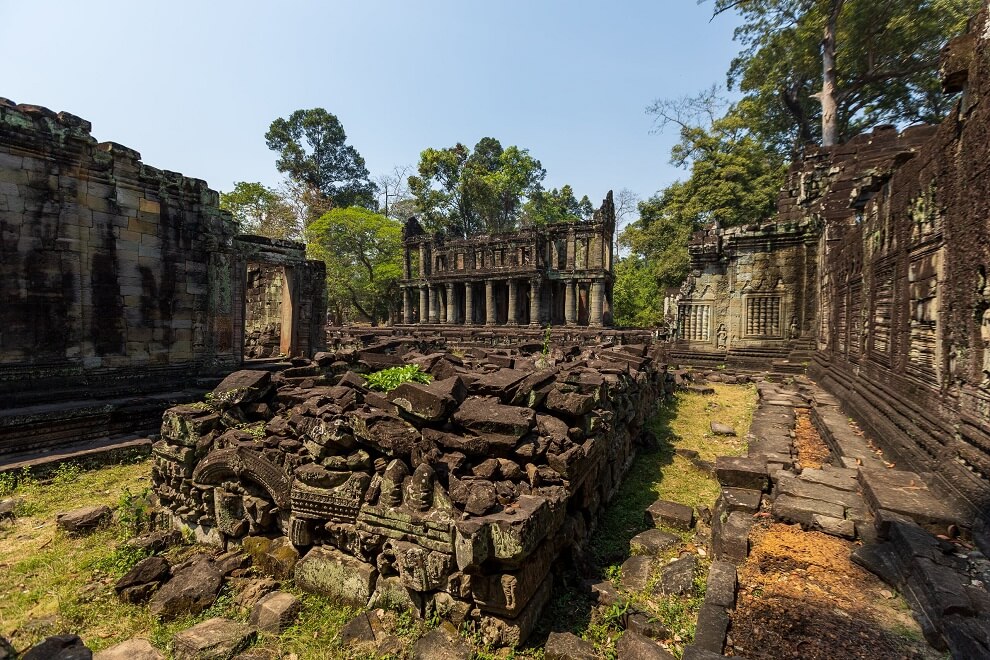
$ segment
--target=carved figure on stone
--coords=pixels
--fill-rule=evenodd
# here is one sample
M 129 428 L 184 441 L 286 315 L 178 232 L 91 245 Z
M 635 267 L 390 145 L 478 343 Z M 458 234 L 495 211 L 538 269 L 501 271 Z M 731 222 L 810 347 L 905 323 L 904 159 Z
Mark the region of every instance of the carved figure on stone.
M 990 390 L 990 307 L 987 307 L 984 311 L 981 318 L 980 334 L 983 345 L 983 359 L 981 388 Z
M 402 492 L 403 482 L 409 475 L 408 469 L 402 461 L 395 459 L 390 463 L 382 476 L 381 485 L 380 503 L 386 506 L 395 508 L 401 505 L 403 500 L 403 494 Z
M 416 469 L 410 481 L 408 496 L 408 500 L 411 507 L 417 511 L 424 512 L 430 509 L 433 503 L 434 473 L 433 469 L 426 463 L 421 463 Z
M 798 339 L 800 335 L 800 330 L 797 317 L 798 316 L 794 315 L 791 320 L 789 328 L 789 335 L 790 339 Z
M 716 342 L 717 348 L 722 350 L 726 349 L 727 345 L 727 339 L 728 335 L 725 324 L 723 322 L 719 327 L 716 334 Z

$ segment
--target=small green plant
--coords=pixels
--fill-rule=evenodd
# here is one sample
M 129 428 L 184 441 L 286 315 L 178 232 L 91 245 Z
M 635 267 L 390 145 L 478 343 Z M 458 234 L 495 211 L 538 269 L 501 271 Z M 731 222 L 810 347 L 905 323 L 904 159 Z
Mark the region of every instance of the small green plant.
M 543 338 L 542 349 L 542 355 L 545 357 L 549 356 L 551 347 L 552 333 L 552 328 L 551 324 L 547 324 L 544 334 Z
M 14 493 L 18 485 L 18 481 L 15 473 L 13 471 L 0 473 L 0 497 L 5 497 Z
M 145 488 L 135 495 L 126 486 L 118 501 L 117 516 L 123 531 L 130 536 L 138 534 L 143 531 L 149 522 L 152 508 L 149 496 L 150 488 Z
M 432 381 L 432 376 L 424 371 L 417 365 L 403 365 L 382 370 L 365 376 L 366 381 L 371 389 L 385 392 L 389 392 L 405 382 L 413 382 L 427 384 Z

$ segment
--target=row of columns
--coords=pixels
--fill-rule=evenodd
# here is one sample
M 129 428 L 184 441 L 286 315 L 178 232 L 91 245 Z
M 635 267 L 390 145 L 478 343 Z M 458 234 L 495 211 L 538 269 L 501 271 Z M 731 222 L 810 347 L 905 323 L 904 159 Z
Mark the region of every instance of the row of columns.
M 416 304 L 415 293 L 418 288 L 419 322 L 431 324 L 456 324 L 457 312 L 454 282 L 443 285 L 425 285 L 418 287 L 404 287 L 403 292 L 403 323 L 412 324 L 414 320 L 413 309 Z M 599 327 L 603 325 L 604 297 L 604 283 L 600 280 L 593 280 L 589 288 L 588 301 L 588 326 Z M 577 325 L 578 315 L 578 282 L 571 280 L 565 283 L 565 294 L 564 309 L 565 325 L 572 326 Z M 508 279 L 508 294 L 507 325 L 516 325 L 519 314 L 519 280 Z M 485 325 L 496 325 L 495 280 L 485 280 Z M 540 315 L 541 284 L 538 279 L 530 283 L 530 296 L 529 325 L 538 327 Z M 471 283 L 464 283 L 464 324 L 473 326 L 474 310 L 474 288 Z M 441 304 L 439 288 L 445 286 L 445 304 Z

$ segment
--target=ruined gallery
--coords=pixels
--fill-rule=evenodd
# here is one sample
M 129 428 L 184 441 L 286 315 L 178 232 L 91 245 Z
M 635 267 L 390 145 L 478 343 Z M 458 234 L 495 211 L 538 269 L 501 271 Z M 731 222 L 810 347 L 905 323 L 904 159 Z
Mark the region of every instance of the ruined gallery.
M 430 229 L 426 212 L 388 221 L 398 244 L 388 322 L 329 325 L 327 309 L 337 290 L 353 286 L 303 242 L 246 233 L 207 182 L 145 164 L 136 150 L 94 138 L 91 123 L 72 114 L 0 98 L 0 565 L 8 604 L 0 604 L 0 658 L 297 658 L 304 657 L 645 659 L 751 657 L 990 658 L 990 16 L 985 8 L 941 53 L 939 77 L 954 104 L 940 124 L 876 127 L 832 146 L 807 146 L 790 162 L 772 214 L 755 224 L 702 226 L 686 245 L 687 277 L 673 296 L 677 317 L 669 326 L 622 327 L 616 195 L 583 215 L 469 235 Z M 61 603 L 45 609 L 44 590 L 30 585 L 47 569 Z M 23 567 L 19 539 L 55 553 Z M 78 569 L 55 563 L 76 552 L 92 553 Z M 90 481 L 106 470 L 129 471 L 104 482 Z M 351 271 L 377 277 L 367 261 Z

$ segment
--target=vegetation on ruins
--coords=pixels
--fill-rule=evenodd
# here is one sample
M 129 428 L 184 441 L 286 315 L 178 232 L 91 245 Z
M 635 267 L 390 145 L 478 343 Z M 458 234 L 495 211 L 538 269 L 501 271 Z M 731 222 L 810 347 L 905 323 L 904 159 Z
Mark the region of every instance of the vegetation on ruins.
M 355 206 L 374 207 L 376 187 L 369 179 L 369 174 L 364 160 L 355 148 L 347 143 L 346 134 L 338 118 L 321 107 L 304 110 L 297 110 L 288 117 L 274 120 L 265 136 L 268 147 L 279 154 L 275 167 L 293 181 L 329 200 L 335 209 Z
M 242 182 L 236 182 L 234 189 L 230 192 L 220 194 L 220 206 L 232 214 L 242 233 L 254 234 L 279 239 L 295 239 L 299 237 L 299 224 L 296 212 L 280 192 L 257 182 Z
M 376 323 L 387 320 L 401 307 L 400 292 L 397 284 L 402 275 L 401 223 L 362 207 L 334 208 L 310 224 L 305 231 L 310 255 L 326 263 L 328 300 L 328 308 L 334 321 L 338 323 L 351 318 L 352 309 L 364 320 Z
M 429 373 L 425 372 L 416 364 L 388 368 L 366 375 L 365 379 L 371 389 L 384 392 L 390 392 L 403 383 L 410 382 L 425 384 L 430 383 L 433 379 Z
M 729 69 L 728 82 L 746 95 L 737 110 L 759 139 L 784 151 L 811 141 L 834 145 L 878 123 L 940 122 L 953 101 L 942 94 L 937 69 L 940 51 L 950 37 L 963 32 L 968 18 L 980 8 L 980 0 L 913 0 L 903 1 L 849 0 L 715 0 L 714 13 L 736 11 L 743 20 L 734 37 L 744 47 Z

